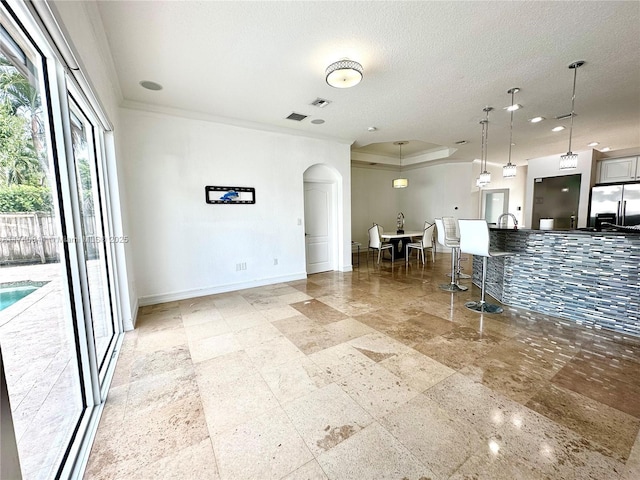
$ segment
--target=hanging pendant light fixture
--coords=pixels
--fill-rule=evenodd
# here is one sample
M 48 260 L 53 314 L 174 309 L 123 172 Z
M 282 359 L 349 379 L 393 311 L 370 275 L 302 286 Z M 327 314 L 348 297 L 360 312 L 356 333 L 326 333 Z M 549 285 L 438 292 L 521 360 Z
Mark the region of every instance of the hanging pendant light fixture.
M 516 177 L 517 167 L 511 163 L 511 156 L 513 143 L 512 142 L 513 120 L 513 112 L 519 108 L 515 108 L 515 102 L 514 98 L 515 94 L 521 90 L 517 87 L 509 89 L 507 93 L 511 94 L 511 105 L 507 108 L 510 112 L 510 135 L 509 146 L 508 163 L 503 166 L 503 178 L 512 178 Z
M 489 184 L 491 180 L 491 174 L 487 170 L 487 158 L 488 136 L 488 126 L 489 122 L 488 118 L 489 112 L 493 110 L 493 108 L 488 106 L 483 109 L 485 113 L 485 119 L 481 120 L 480 123 L 482 126 L 482 143 L 481 166 L 483 170 L 479 177 L 478 182 L 478 186 L 483 187 Z
M 394 188 L 404 188 L 408 187 L 408 179 L 403 177 L 394 179 L 392 184 Z M 399 146 L 399 160 L 400 170 L 402 170 L 402 146 L 408 144 L 408 141 L 397 141 L 392 143 Z
M 568 68 L 574 70 L 573 91 L 572 98 L 571 122 L 570 126 L 569 147 L 568 152 L 560 157 L 559 170 L 573 169 L 577 168 L 578 160 L 578 154 L 571 152 L 572 132 L 575 113 L 574 111 L 577 69 L 586 63 L 583 61 L 577 61 L 569 65 Z

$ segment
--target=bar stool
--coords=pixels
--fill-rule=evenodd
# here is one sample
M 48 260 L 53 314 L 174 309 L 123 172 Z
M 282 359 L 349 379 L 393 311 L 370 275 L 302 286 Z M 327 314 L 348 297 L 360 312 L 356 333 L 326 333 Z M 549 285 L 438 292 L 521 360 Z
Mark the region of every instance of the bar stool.
M 445 229 L 445 236 L 449 238 L 453 241 L 459 243 L 460 237 L 457 221 L 452 217 L 442 217 Z M 461 255 L 459 249 L 457 253 L 456 266 L 456 274 L 458 280 L 463 279 L 470 279 L 471 275 L 466 274 L 462 273 L 461 262 Z
M 457 270 L 456 272 L 457 257 L 460 245 L 459 241 L 447 234 L 455 234 L 455 230 L 452 232 L 447 232 L 444 222 L 444 218 L 436 218 L 435 220 L 438 238 L 438 242 L 447 247 L 451 248 L 451 284 L 442 284 L 438 286 L 443 290 L 452 292 L 465 291 L 469 288 L 465 286 L 458 285 L 457 280 Z
M 482 268 L 481 299 L 478 301 L 465 302 L 465 307 L 476 312 L 487 313 L 503 313 L 503 308 L 498 305 L 485 302 L 485 290 L 488 260 L 489 257 L 499 257 L 512 255 L 512 252 L 494 251 L 490 251 L 489 242 L 490 244 L 488 223 L 484 220 L 458 220 L 460 232 L 460 251 L 475 256 L 482 256 Z

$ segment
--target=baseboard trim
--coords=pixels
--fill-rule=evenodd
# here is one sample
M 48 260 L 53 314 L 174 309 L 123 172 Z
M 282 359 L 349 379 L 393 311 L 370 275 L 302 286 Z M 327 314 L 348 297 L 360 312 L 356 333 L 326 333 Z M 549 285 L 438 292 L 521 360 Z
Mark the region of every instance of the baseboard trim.
M 229 284 L 201 289 L 195 289 L 156 295 L 151 295 L 139 297 L 137 302 L 140 307 L 181 300 L 216 294 L 224 293 L 262 286 L 298 280 L 306 279 L 307 275 L 305 271 L 300 273 L 279 277 L 274 277 L 233 284 Z

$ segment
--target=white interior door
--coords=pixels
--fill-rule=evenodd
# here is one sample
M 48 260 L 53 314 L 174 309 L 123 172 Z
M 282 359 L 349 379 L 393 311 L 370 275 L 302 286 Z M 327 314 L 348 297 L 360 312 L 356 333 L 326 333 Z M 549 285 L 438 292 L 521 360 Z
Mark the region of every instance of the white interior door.
M 334 204 L 333 197 L 334 185 L 326 183 L 311 183 L 305 182 L 304 187 L 305 232 L 306 262 L 307 275 L 332 270 L 334 253 L 332 249 L 334 233 Z

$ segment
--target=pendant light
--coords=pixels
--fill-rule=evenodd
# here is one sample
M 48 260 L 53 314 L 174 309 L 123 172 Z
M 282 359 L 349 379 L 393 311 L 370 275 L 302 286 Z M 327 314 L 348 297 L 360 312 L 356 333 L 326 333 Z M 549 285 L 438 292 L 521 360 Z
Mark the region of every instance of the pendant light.
M 570 126 L 569 147 L 568 152 L 560 157 L 559 170 L 573 169 L 577 168 L 578 160 L 578 154 L 571 152 L 572 133 L 575 113 L 574 111 L 577 69 L 586 63 L 583 61 L 577 61 L 569 65 L 568 68 L 574 70 L 573 91 L 572 98 L 571 122 Z
M 408 187 L 408 179 L 403 177 L 394 179 L 392 184 L 394 188 L 404 188 Z M 397 141 L 392 143 L 399 146 L 399 160 L 400 170 L 402 170 L 402 146 L 408 144 L 408 141 Z
M 493 110 L 493 108 L 488 106 L 483 109 L 485 113 L 485 119 L 479 122 L 482 126 L 482 144 L 481 163 L 481 167 L 483 170 L 479 177 L 478 186 L 483 187 L 489 184 L 491 180 L 491 174 L 487 170 L 487 156 L 488 134 L 488 126 L 489 122 L 488 118 L 489 112 Z
M 510 112 L 510 135 L 509 146 L 508 163 L 503 166 L 503 178 L 512 178 L 516 177 L 517 167 L 511 163 L 511 156 L 513 143 L 512 142 L 513 120 L 513 112 L 521 107 L 516 107 L 514 98 L 515 94 L 521 90 L 517 86 L 507 91 L 507 93 L 511 94 L 511 103 L 508 109 Z

